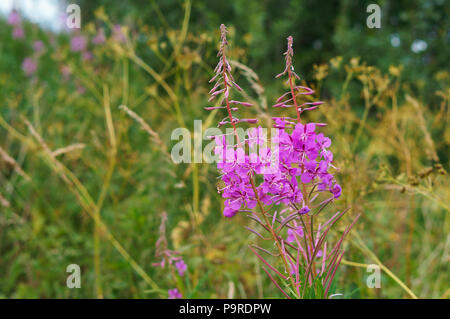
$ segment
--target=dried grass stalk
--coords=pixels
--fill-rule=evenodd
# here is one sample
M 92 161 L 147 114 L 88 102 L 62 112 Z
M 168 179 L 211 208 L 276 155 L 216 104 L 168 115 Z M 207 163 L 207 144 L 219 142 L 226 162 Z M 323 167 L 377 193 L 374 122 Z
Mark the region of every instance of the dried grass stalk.
M 158 133 L 153 130 L 140 116 L 126 106 L 124 105 L 120 105 L 119 108 L 124 111 L 132 118 L 137 122 L 140 124 L 141 128 L 147 132 L 151 137 L 154 142 L 159 146 L 161 150 L 168 159 L 171 160 L 171 157 L 167 150 L 166 146 L 162 141 Z
M 37 140 L 39 144 L 47 155 L 50 157 L 51 161 L 58 173 L 60 173 L 64 181 L 71 185 L 72 184 L 71 182 L 66 175 L 64 171 L 64 167 L 61 164 L 61 163 L 57 161 L 56 157 L 40 135 L 39 134 L 32 125 L 26 118 L 24 121 L 33 137 Z
M 52 154 L 54 157 L 77 150 L 85 148 L 86 145 L 82 143 L 77 143 L 61 148 L 60 148 L 52 152 Z
M 0 205 L 4 207 L 9 207 L 10 205 L 10 204 L 2 195 L 1 193 L 0 195 Z
M 429 147 L 424 149 L 429 158 L 436 162 L 439 162 L 439 158 L 437 154 L 435 146 L 432 138 L 427 128 L 425 120 L 422 109 L 418 101 L 407 94 L 406 96 L 406 100 L 413 106 L 416 111 L 418 119 L 418 124 L 424 135 L 425 140 Z
M 28 181 L 32 180 L 31 179 L 22 169 L 18 163 L 4 150 L 0 147 L 0 158 L 8 164 L 12 166 L 19 175 L 20 175 Z

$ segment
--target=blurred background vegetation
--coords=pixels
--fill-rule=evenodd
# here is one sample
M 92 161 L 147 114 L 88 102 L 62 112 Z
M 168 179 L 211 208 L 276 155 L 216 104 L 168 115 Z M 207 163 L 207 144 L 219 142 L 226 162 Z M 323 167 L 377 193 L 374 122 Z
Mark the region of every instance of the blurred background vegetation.
M 270 126 L 270 116 L 281 115 L 270 107 L 283 90 L 283 81 L 274 80 L 274 75 L 282 71 L 286 36 L 293 35 L 296 71 L 316 92 L 315 98 L 327 102 L 321 110 L 307 116 L 308 121 L 328 122 L 323 131 L 333 139 L 332 149 L 344 194 L 334 209 L 352 207 L 352 214 L 363 214 L 349 239 L 333 293 L 342 293 L 344 298 L 449 298 L 449 212 L 450 192 L 448 179 L 450 135 L 448 127 L 450 90 L 449 71 L 450 5 L 444 0 L 420 1 L 377 1 L 382 10 L 381 29 L 366 28 L 366 6 L 374 1 L 259 1 L 153 0 L 126 1 L 71 1 L 81 6 L 82 30 L 51 29 L 43 22 L 27 20 L 21 1 L 11 1 L 22 16 L 23 37 L 14 36 L 15 27 L 7 23 L 8 11 L 0 22 L 0 297 L 27 298 L 120 298 L 167 298 L 167 290 L 177 286 L 187 298 L 282 297 L 261 270 L 256 258 L 246 246 L 257 238 L 242 227 L 251 222 L 242 215 L 231 220 L 222 216 L 222 200 L 216 189 L 216 167 L 208 164 L 173 164 L 168 157 L 174 142 L 170 138 L 173 128 L 186 127 L 193 132 L 193 120 L 202 119 L 204 128 L 215 125 L 222 115 L 204 111 L 218 45 L 218 26 L 224 22 L 230 29 L 230 55 L 238 82 L 245 90 L 244 97 L 256 105 L 246 111 Z M 188 266 L 187 276 L 174 279 L 168 270 L 153 267 L 162 212 L 168 215 L 166 234 L 170 248 L 179 250 Z M 382 267 L 382 289 L 368 289 L 365 265 L 376 263 Z M 82 270 L 81 289 L 66 288 L 66 265 L 79 264 Z M 71 41 L 81 36 L 88 42 L 82 52 L 71 49 Z M 36 63 L 37 70 L 28 75 L 24 72 L 27 57 Z M 119 105 L 125 105 L 147 123 L 143 130 L 141 122 Z M 103 31 L 106 43 L 95 44 L 91 41 Z M 65 12 L 66 2 L 56 0 L 59 15 Z M 42 40 L 43 48 L 37 51 L 35 43 Z

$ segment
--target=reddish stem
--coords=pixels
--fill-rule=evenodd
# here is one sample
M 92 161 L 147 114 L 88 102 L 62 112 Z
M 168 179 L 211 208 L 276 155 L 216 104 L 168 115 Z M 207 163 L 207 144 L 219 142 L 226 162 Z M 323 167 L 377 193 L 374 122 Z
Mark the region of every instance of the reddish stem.
M 296 99 L 294 89 L 292 77 L 292 72 L 290 69 L 288 72 L 289 79 L 289 83 L 292 97 L 297 114 L 297 122 L 300 123 L 300 113 Z
M 289 80 L 289 84 L 293 102 L 297 113 L 297 123 L 301 123 L 300 111 L 297 103 L 294 88 L 292 71 L 289 68 L 288 72 Z M 305 233 L 308 237 L 312 250 L 314 250 L 314 242 L 312 237 L 313 235 L 313 227 L 311 218 L 307 215 L 306 216 L 306 224 L 310 226 L 310 230 L 306 226 Z M 309 203 L 307 195 L 306 185 L 302 182 L 303 197 L 306 201 L 306 205 L 309 206 Z M 315 266 L 314 264 L 312 265 L 314 274 L 316 273 L 315 270 Z M 304 170 L 304 166 L 302 165 L 301 169 L 303 174 Z M 310 259 L 310 263 L 314 263 L 314 259 Z M 309 250 L 309 246 L 306 247 L 307 253 Z
M 226 105 L 230 121 L 233 127 L 234 133 L 237 139 L 238 144 L 239 142 L 239 135 L 238 137 L 236 126 L 233 120 L 233 116 L 232 115 L 228 97 L 225 97 Z M 222 55 L 222 72 L 224 83 L 225 92 L 230 89 L 231 89 L 231 84 L 229 88 L 228 85 L 226 78 L 226 60 L 224 52 Z

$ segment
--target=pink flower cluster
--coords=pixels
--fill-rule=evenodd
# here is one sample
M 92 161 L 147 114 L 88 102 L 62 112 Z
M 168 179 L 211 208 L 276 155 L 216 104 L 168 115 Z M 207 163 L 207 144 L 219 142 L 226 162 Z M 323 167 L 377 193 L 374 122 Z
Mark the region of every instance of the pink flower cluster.
M 17 11 L 13 10 L 9 15 L 8 18 L 7 23 L 12 26 L 13 26 L 12 36 L 17 39 L 19 39 L 24 38 L 25 34 L 24 35 L 24 30 L 22 24 L 22 20 L 20 15 Z
M 28 57 L 26 58 L 25 58 L 22 64 L 22 68 L 25 74 L 25 75 L 30 76 L 34 73 L 35 73 L 37 69 L 37 65 L 36 61 L 29 57 Z
M 241 209 L 253 209 L 257 204 L 258 200 L 266 205 L 275 205 L 284 204 L 303 214 L 308 213 L 310 209 L 306 205 L 302 189 L 317 189 L 317 192 L 329 192 L 337 199 L 341 194 L 341 187 L 335 180 L 329 168 L 334 168 L 332 164 L 333 155 L 329 149 L 331 143 L 331 139 L 316 131 L 318 127 L 326 125 L 322 123 L 310 123 L 302 124 L 299 119 L 302 112 L 316 109 L 323 102 L 307 102 L 297 106 L 297 96 L 314 94 L 314 90 L 303 86 L 293 86 L 292 77 L 299 78 L 293 71 L 292 60 L 292 37 L 288 37 L 288 48 L 286 52 L 286 69 L 276 77 L 289 73 L 289 81 L 291 90 L 281 96 L 273 107 L 280 108 L 295 107 L 297 112 L 297 120 L 287 117 L 274 117 L 274 128 L 278 129 L 278 136 L 272 136 L 272 140 L 278 148 L 259 147 L 259 153 L 245 154 L 245 145 L 251 148 L 257 145 L 266 145 L 267 139 L 261 127 L 249 129 L 249 138 L 240 141 L 235 124 L 240 122 L 255 123 L 256 119 L 239 120 L 231 114 L 238 109 L 229 104 L 239 104 L 247 106 L 252 105 L 244 102 L 229 101 L 230 90 L 232 86 L 242 90 L 234 81 L 231 75 L 231 69 L 225 56 L 226 38 L 226 27 L 221 25 L 222 41 L 218 56 L 220 60 L 215 70 L 216 74 L 210 81 L 218 80 L 210 92 L 211 96 L 210 101 L 222 92 L 226 106 L 210 107 L 205 109 L 227 108 L 228 117 L 219 122 L 219 126 L 231 123 L 237 140 L 236 145 L 227 141 L 227 134 L 215 136 L 216 148 L 215 153 L 220 156 L 217 166 L 221 173 L 220 177 L 224 186 L 218 190 L 222 192 L 222 197 L 226 199 L 223 214 L 227 217 L 234 217 Z M 278 156 L 278 161 L 274 168 L 271 159 L 273 155 Z M 256 175 L 262 175 L 261 183 L 256 184 Z
M 235 145 L 227 145 L 225 136 L 216 137 L 216 153 L 220 154 L 217 166 L 221 172 L 221 179 L 225 185 L 220 190 L 225 201 L 224 215 L 231 218 L 244 208 L 253 209 L 257 203 L 257 199 L 255 195 L 256 190 L 259 200 L 266 205 L 278 205 L 282 203 L 292 207 L 298 207 L 297 203 L 303 206 L 297 210 L 302 214 L 309 212 L 309 208 L 305 205 L 302 190 L 302 184 L 311 185 L 320 192 L 331 192 L 334 198 L 338 198 L 341 194 L 341 188 L 330 171 L 332 167 L 333 154 L 328 149 L 332 141 L 321 133 L 317 133 L 316 128 L 321 124 L 313 123 L 302 124 L 297 123 L 290 134 L 287 129 L 286 120 L 277 118 L 275 123 L 284 128 L 279 128 L 278 149 L 260 148 L 259 153 L 253 153 L 249 155 L 244 154 L 244 149 Z M 269 169 L 271 164 L 270 158 L 274 151 L 278 152 L 278 163 L 275 169 Z M 252 185 L 252 180 L 256 174 L 262 175 L 262 182 L 258 185 Z M 254 142 L 252 137 L 243 141 L 251 147 Z M 261 127 L 252 131 L 261 132 Z M 257 141 L 262 144 L 263 137 Z M 229 160 L 234 156 L 234 160 Z
M 39 57 L 43 52 L 44 48 L 44 44 L 41 40 L 33 42 L 33 46 L 34 54 L 32 57 L 28 57 L 24 58 L 21 66 L 26 76 L 31 76 L 37 71 L 38 65 L 38 61 Z M 16 39 L 21 39 L 25 37 L 24 29 L 23 28 L 21 15 L 14 9 L 8 16 L 7 23 L 13 27 L 12 36 Z
M 175 289 L 169 289 L 168 292 L 168 299 L 181 299 L 182 297 L 182 295 L 177 288 L 173 288 Z
M 255 229 L 244 227 L 265 241 L 272 241 L 278 251 L 276 255 L 269 250 L 253 244 L 249 245 L 250 250 L 264 263 L 263 269 L 277 288 L 288 298 L 294 297 L 301 298 L 311 296 L 311 291 L 317 296 L 327 297 L 336 272 L 344 253 L 342 246 L 343 240 L 354 225 L 359 216 L 347 227 L 335 245 L 330 249 L 327 234 L 345 213 L 347 209 L 336 213 L 324 223 L 314 223 L 314 217 L 341 195 L 341 187 L 334 178 L 333 155 L 329 149 L 332 140 L 318 130 L 327 124 L 321 123 L 302 122 L 302 113 L 316 109 L 324 102 L 312 102 L 311 95 L 315 92 L 308 87 L 295 85 L 295 80 L 301 78 L 294 72 L 293 61 L 293 37 L 288 37 L 288 45 L 285 53 L 285 69 L 276 78 L 287 75 L 287 83 L 289 90 L 278 98 L 273 106 L 278 109 L 295 108 L 296 118 L 286 117 L 273 117 L 270 148 L 263 127 L 251 128 L 247 131 L 247 137 L 240 136 L 235 125 L 241 121 L 233 119 L 232 112 L 238 110 L 230 106 L 229 96 L 230 90 L 225 89 L 217 90 L 217 83 L 211 91 L 211 100 L 223 93 L 223 99 L 228 115 L 219 125 L 231 123 L 233 132 L 215 136 L 216 147 L 215 151 L 222 186 L 219 190 L 225 199 L 223 212 L 226 217 L 233 217 L 239 212 L 243 212 L 270 234 L 266 238 Z M 224 80 L 226 89 L 227 79 L 231 78 L 230 69 L 219 71 L 225 63 L 225 27 L 221 25 L 222 35 L 222 44 L 219 53 L 222 62 L 216 69 L 216 77 Z M 262 253 L 280 257 L 283 268 L 279 270 L 265 259 Z M 284 290 L 270 272 L 279 276 L 290 289 Z M 283 229 L 287 229 L 287 239 L 282 236 Z M 257 211 L 252 210 L 258 205 Z M 244 153 L 248 148 L 249 154 Z M 317 285 L 323 286 L 318 290 Z
M 81 52 L 85 50 L 87 45 L 87 41 L 85 37 L 81 35 L 78 35 L 73 37 L 72 36 L 70 44 L 72 52 Z

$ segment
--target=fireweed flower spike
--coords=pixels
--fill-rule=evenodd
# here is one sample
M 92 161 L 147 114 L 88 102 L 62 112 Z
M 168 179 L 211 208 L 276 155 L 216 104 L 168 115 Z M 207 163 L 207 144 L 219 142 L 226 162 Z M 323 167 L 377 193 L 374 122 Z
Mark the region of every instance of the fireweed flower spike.
M 87 42 L 85 37 L 81 35 L 77 35 L 79 36 L 75 36 L 71 39 L 70 46 L 72 51 L 75 52 L 79 52 L 84 51 L 87 45 Z
M 104 32 L 102 28 L 100 28 L 97 33 L 92 40 L 92 43 L 95 45 L 100 45 L 105 43 L 106 42 L 106 38 Z
M 175 299 L 182 298 L 183 287 L 179 279 L 184 276 L 188 268 L 186 264 L 178 251 L 170 250 L 168 247 L 168 243 L 166 233 L 167 212 L 163 212 L 161 215 L 161 222 L 159 230 L 159 237 L 155 244 L 156 248 L 155 255 L 156 258 L 160 259 L 160 261 L 152 264 L 153 267 L 160 267 L 166 271 L 171 276 L 171 280 L 174 285 L 179 288 L 169 289 L 168 291 L 169 299 Z
M 13 38 L 18 39 L 24 38 L 25 35 L 20 14 L 15 10 L 13 10 L 9 15 L 7 21 L 8 24 L 14 27 L 12 33 Z
M 223 198 L 226 198 L 223 214 L 227 217 L 232 217 L 239 211 L 242 206 L 249 208 L 254 208 L 256 204 L 256 197 L 250 181 L 254 173 L 256 163 L 250 163 L 250 158 L 244 154 L 244 146 L 249 140 L 240 140 L 236 127 L 237 123 L 246 123 L 253 124 L 258 121 L 255 119 L 239 119 L 232 113 L 239 110 L 239 106 L 250 107 L 250 103 L 230 99 L 232 90 L 242 91 L 241 87 L 236 83 L 231 73 L 232 69 L 226 55 L 228 43 L 226 36 L 227 32 L 226 26 L 222 24 L 220 27 L 221 38 L 220 47 L 218 53 L 219 61 L 214 70 L 215 74 L 209 82 L 216 82 L 208 94 L 210 94 L 209 103 L 221 95 L 220 106 L 204 108 L 207 110 L 222 109 L 226 109 L 227 116 L 218 123 L 219 127 L 224 125 L 231 124 L 237 144 L 228 143 L 227 134 L 214 137 L 216 143 L 215 154 L 219 155 L 218 168 L 221 172 L 221 178 L 225 185 L 225 187 L 221 189 Z
M 23 28 L 20 26 L 18 26 L 13 29 L 12 34 L 13 38 L 17 39 L 21 39 L 25 36 Z
M 33 42 L 33 49 L 37 54 L 41 53 L 41 52 L 44 48 L 44 43 L 40 40 Z
M 219 126 L 227 124 L 231 124 L 235 135 L 239 141 L 236 129 L 236 124 L 240 122 L 257 123 L 257 119 L 239 119 L 231 113 L 238 110 L 238 105 L 249 107 L 250 103 L 232 100 L 230 100 L 230 93 L 233 88 L 237 89 L 239 91 L 243 91 L 235 81 L 231 73 L 232 70 L 226 55 L 226 51 L 228 44 L 226 36 L 228 31 L 226 27 L 223 23 L 220 27 L 221 39 L 220 47 L 217 56 L 219 57 L 219 61 L 214 70 L 215 74 L 209 82 L 211 83 L 215 81 L 213 88 L 209 92 L 210 95 L 209 102 L 213 101 L 218 95 L 223 95 L 220 105 L 225 104 L 225 105 L 217 107 L 207 107 L 206 110 L 212 110 L 218 108 L 223 108 L 227 110 L 227 117 L 223 120 L 219 122 Z M 230 105 L 236 105 L 235 107 L 231 107 Z
M 295 85 L 295 80 L 300 78 L 294 71 L 292 60 L 293 56 L 293 37 L 288 37 L 284 71 L 276 76 L 278 78 L 286 74 L 289 91 L 280 96 L 273 107 L 278 108 L 296 108 L 296 118 L 286 117 L 273 117 L 274 127 L 278 129 L 278 149 L 260 148 L 258 156 L 247 156 L 242 149 L 228 146 L 224 135 L 215 137 L 216 145 L 216 153 L 225 154 L 227 161 L 219 161 L 217 165 L 221 175 L 222 187 L 218 189 L 225 201 L 224 216 L 233 217 L 239 212 L 249 213 L 248 217 L 253 220 L 269 233 L 269 238 L 255 229 L 245 227 L 263 240 L 272 241 L 278 252 L 272 252 L 253 244 L 249 247 L 264 264 L 263 269 L 277 288 L 288 298 L 307 298 L 311 296 L 327 298 L 332 281 L 343 255 L 342 242 L 359 216 L 346 229 L 334 247 L 328 242 L 329 231 L 344 214 L 347 210 L 337 212 L 317 225 L 314 220 L 318 214 L 324 214 L 326 207 L 341 196 L 342 191 L 333 174 L 333 155 L 329 149 L 331 145 L 331 139 L 316 131 L 327 124 L 321 123 L 301 123 L 301 113 L 319 108 L 322 102 L 299 102 L 303 95 L 311 95 L 315 92 L 308 87 Z M 229 92 L 232 86 L 240 89 L 234 82 L 225 54 L 226 42 L 226 27 L 221 25 L 221 46 L 219 52 L 220 61 L 215 70 L 216 74 L 209 82 L 217 81 L 210 93 L 212 100 L 221 94 L 225 95 L 221 104 L 225 101 L 228 117 L 222 120 L 219 125 L 231 123 L 236 135 L 236 120 L 230 107 Z M 248 133 L 249 138 L 241 142 L 251 146 L 255 144 L 260 145 L 260 131 L 262 130 L 259 126 Z M 265 160 L 274 152 L 278 152 L 279 160 L 275 170 L 265 170 L 270 163 Z M 282 269 L 278 269 L 263 257 L 265 253 L 282 261 Z M 258 213 L 251 211 L 256 208 Z M 256 179 L 257 173 L 261 178 Z
M 183 276 L 187 270 L 187 264 L 186 264 L 178 251 L 171 250 L 168 248 L 168 244 L 166 235 L 166 231 L 167 213 L 163 211 L 161 218 L 161 222 L 159 230 L 160 234 L 156 244 L 155 258 L 160 258 L 160 261 L 152 264 L 152 266 L 156 267 L 160 267 L 164 269 L 168 268 L 170 272 L 173 276 L 174 281 L 176 281 L 175 268 L 177 271 L 179 276 Z
M 32 58 L 28 57 L 26 58 L 25 58 L 22 64 L 22 68 L 26 76 L 30 76 L 36 72 L 37 68 L 37 64 Z
M 15 10 L 12 10 L 8 17 L 7 23 L 12 26 L 14 26 L 16 27 L 21 25 L 21 17 L 19 13 Z
M 122 29 L 122 26 L 118 24 L 116 24 L 115 26 L 114 24 L 112 38 L 119 43 L 125 43 L 126 41 L 126 36 L 124 33 Z
M 293 39 L 291 35 L 287 39 L 287 51 L 284 53 L 285 57 L 285 68 L 282 73 L 279 74 L 275 77 L 278 78 L 288 73 L 288 83 L 290 87 L 290 91 L 284 94 L 277 100 L 277 104 L 273 107 L 295 107 L 297 114 L 297 121 L 300 122 L 301 106 L 299 107 L 297 103 L 296 96 L 298 94 L 309 95 L 315 92 L 309 88 L 300 86 L 296 87 L 293 85 L 294 81 L 294 78 L 300 80 L 300 77 L 295 73 L 293 63 L 292 64 L 293 50 L 292 46 L 293 44 Z M 306 92 L 299 93 L 295 93 L 298 89 L 302 89 Z M 290 93 L 291 97 L 290 99 L 285 99 L 285 97 Z M 323 102 L 316 102 L 315 105 L 319 105 Z M 285 104 L 293 101 L 293 104 Z M 284 98 L 285 100 L 282 102 Z

